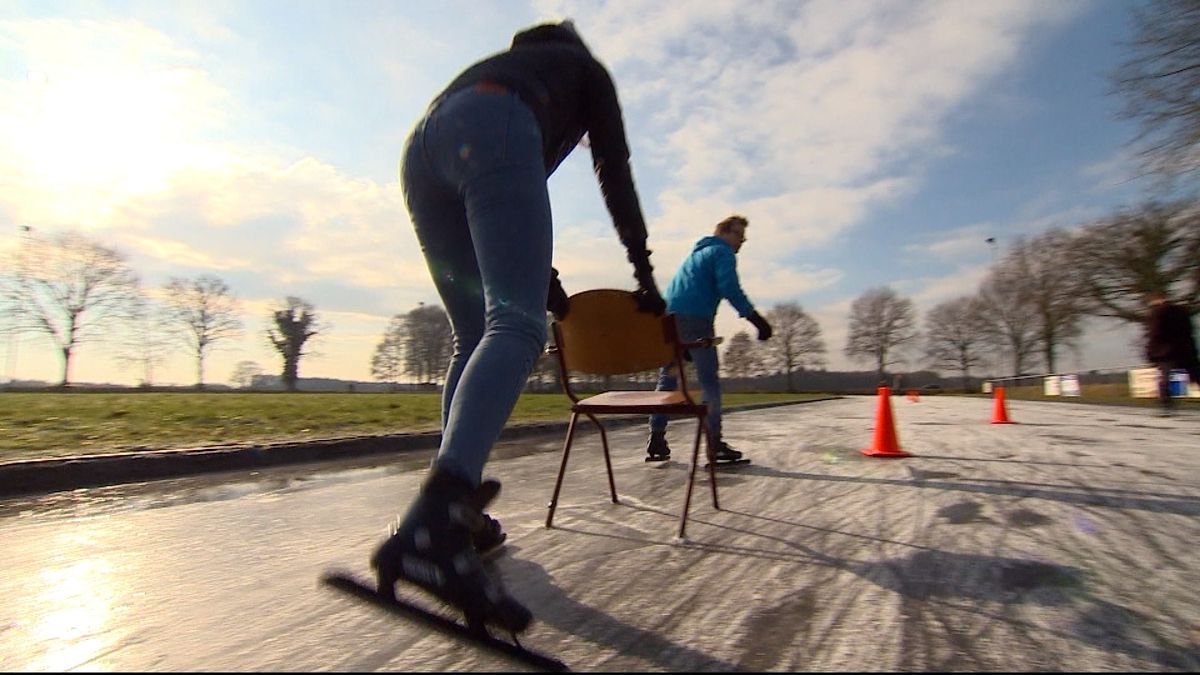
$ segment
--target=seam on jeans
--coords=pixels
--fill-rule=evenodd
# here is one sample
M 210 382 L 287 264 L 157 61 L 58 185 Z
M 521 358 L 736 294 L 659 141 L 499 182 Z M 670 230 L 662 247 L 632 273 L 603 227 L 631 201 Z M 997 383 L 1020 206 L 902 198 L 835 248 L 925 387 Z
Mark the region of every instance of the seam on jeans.
M 436 178 L 438 183 L 444 185 L 448 182 L 447 178 L 437 165 L 429 150 L 430 145 L 429 140 L 430 125 L 437 123 L 432 120 L 434 112 L 432 111 L 424 117 L 421 123 L 420 134 L 420 139 L 421 145 L 420 152 L 422 161 L 424 162 L 426 171 Z
M 514 102 L 517 98 L 515 94 L 510 93 L 508 97 L 509 109 L 507 113 L 506 128 L 505 128 L 503 144 L 501 151 L 501 158 L 503 162 L 507 163 L 509 159 L 508 152 L 509 141 L 513 126 L 513 119 L 515 115 L 515 106 Z

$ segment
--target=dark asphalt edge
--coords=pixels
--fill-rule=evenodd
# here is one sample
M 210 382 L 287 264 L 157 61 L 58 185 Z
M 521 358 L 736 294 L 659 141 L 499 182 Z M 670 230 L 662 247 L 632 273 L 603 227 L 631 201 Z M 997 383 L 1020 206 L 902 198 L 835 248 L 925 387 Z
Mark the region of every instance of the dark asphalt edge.
M 224 446 L 118 453 L 0 463 L 0 499 L 28 495 L 180 477 L 205 473 L 234 471 L 314 462 L 335 461 L 381 454 L 388 454 L 437 449 L 441 432 L 412 433 L 236 446 Z M 565 434 L 569 423 L 563 422 L 515 424 L 504 429 L 499 438 L 503 441 L 538 435 Z M 840 399 L 840 395 L 811 400 L 762 403 L 727 407 L 724 412 L 736 412 Z M 645 415 L 604 417 L 606 429 L 645 423 Z M 586 424 L 580 431 L 590 430 Z

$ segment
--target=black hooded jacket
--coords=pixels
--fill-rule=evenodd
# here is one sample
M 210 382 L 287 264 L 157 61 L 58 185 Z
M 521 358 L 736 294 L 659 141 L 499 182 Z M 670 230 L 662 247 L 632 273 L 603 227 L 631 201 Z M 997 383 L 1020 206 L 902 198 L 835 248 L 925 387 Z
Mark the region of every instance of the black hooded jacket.
M 630 154 L 615 86 L 607 70 L 594 58 L 574 31 L 558 24 L 545 24 L 517 33 L 509 50 L 495 54 L 467 68 L 451 82 L 434 103 L 452 93 L 482 82 L 491 82 L 510 88 L 534 112 L 542 133 L 544 166 L 548 177 L 578 144 L 585 132 L 589 136 L 594 168 L 604 200 L 622 242 L 631 254 L 645 251 L 646 227 L 633 181 L 629 161 Z
M 1197 358 L 1197 351 L 1189 311 L 1182 306 L 1167 302 L 1153 308 L 1148 315 L 1147 324 L 1146 357 L 1152 362 L 1169 361 L 1177 364 L 1194 363 Z

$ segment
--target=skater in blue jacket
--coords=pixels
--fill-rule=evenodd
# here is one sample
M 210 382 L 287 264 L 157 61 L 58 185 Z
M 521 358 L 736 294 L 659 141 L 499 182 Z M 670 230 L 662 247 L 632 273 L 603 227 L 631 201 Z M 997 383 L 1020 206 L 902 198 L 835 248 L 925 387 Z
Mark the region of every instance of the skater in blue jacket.
M 678 270 L 667 289 L 666 298 L 669 312 L 675 313 L 681 339 L 688 341 L 715 336 L 714 320 L 721 299 L 728 300 L 742 318 L 749 320 L 757 330 L 759 340 L 766 340 L 772 336 L 772 327 L 754 308 L 741 288 L 736 265 L 736 255 L 746 240 L 747 219 L 734 214 L 718 223 L 713 235 L 700 239 Z M 694 364 L 708 409 L 707 424 L 716 462 L 729 462 L 741 459 L 743 454 L 731 448 L 722 439 L 721 414 L 721 389 L 718 372 L 719 363 L 716 347 L 691 349 L 689 355 Z M 665 436 L 668 417 L 656 415 L 650 417 L 650 436 L 647 446 L 647 461 L 663 461 L 669 459 L 670 451 Z M 673 390 L 677 385 L 677 374 L 665 368 L 659 374 L 658 391 Z
M 433 102 L 406 141 L 400 177 L 408 210 L 433 280 L 452 324 L 454 347 L 442 399 L 443 432 L 439 452 L 427 479 L 394 533 L 371 556 L 380 594 L 393 598 L 395 581 L 414 583 L 461 610 L 470 625 L 494 624 L 516 633 L 525 629 L 533 617 L 482 566 L 479 551 L 502 539 L 499 526 L 483 512 L 500 488 L 498 482 L 482 480 L 483 468 L 545 343 L 547 308 L 561 317 L 570 307 L 551 267 L 552 227 L 547 178 L 587 134 L 603 198 L 633 267 L 642 309 L 661 314 L 666 308 L 652 275 L 645 224 L 633 181 L 620 105 L 609 73 L 593 56 L 569 22 L 539 25 L 515 34 L 510 48 L 472 65 L 456 77 Z

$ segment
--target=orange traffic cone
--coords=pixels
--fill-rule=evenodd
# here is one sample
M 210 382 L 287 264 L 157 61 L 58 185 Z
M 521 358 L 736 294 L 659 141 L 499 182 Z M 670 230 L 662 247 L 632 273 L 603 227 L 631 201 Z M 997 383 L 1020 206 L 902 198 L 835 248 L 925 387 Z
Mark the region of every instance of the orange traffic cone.
M 1005 392 L 1004 387 L 996 387 L 994 395 L 994 410 L 992 424 L 1011 424 L 1016 423 L 1011 421 L 1008 417 L 1005 404 Z
M 900 449 L 894 427 L 890 402 L 890 391 L 888 387 L 878 387 L 878 393 L 879 403 L 877 412 L 876 425 L 872 447 L 861 449 L 862 453 L 869 456 L 886 457 L 907 457 L 912 455 Z
M 911 402 L 919 402 L 919 394 L 917 390 L 907 390 L 907 399 Z

